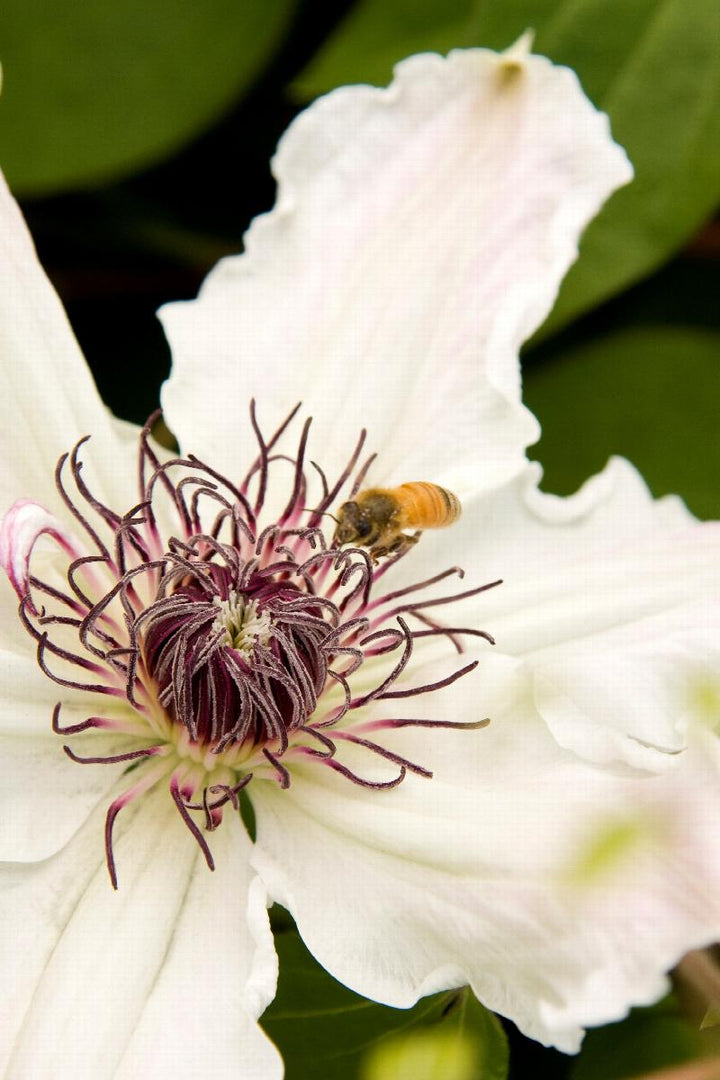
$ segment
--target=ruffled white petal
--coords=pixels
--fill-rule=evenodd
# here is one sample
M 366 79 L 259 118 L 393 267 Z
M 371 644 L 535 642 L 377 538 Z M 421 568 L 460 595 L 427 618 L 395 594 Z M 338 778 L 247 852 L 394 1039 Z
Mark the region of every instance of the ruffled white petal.
M 368 448 L 380 452 L 372 483 L 431 478 L 461 492 L 492 488 L 522 467 L 524 447 L 537 438 L 537 424 L 519 402 L 518 348 L 549 311 L 562 277 L 575 256 L 579 233 L 610 192 L 631 177 L 627 159 L 609 137 L 607 121 L 584 97 L 573 74 L 538 57 L 472 50 L 414 57 L 399 65 L 389 90 L 350 86 L 331 93 L 301 114 L 281 142 L 273 166 L 278 182 L 278 206 L 249 229 L 245 255 L 224 260 L 209 276 L 196 302 L 166 306 L 161 314 L 173 351 L 173 373 L 162 394 L 169 424 L 187 448 L 233 476 L 255 452 L 247 418 L 249 398 L 257 397 L 265 430 L 272 430 L 299 399 L 315 418 L 309 453 L 332 474 L 344 464 L 360 426 L 368 427 Z
M 600 762 L 623 760 L 636 767 L 658 769 L 672 767 L 672 757 L 681 752 L 692 738 L 698 720 L 704 719 L 697 710 L 703 687 L 720 684 L 720 617 L 716 595 L 713 601 L 690 604 L 651 618 L 633 618 L 629 611 L 625 616 L 625 625 L 550 650 L 547 654 L 529 660 L 534 672 L 534 696 L 537 707 L 559 744 L 589 759 Z M 717 723 L 719 716 L 708 718 Z
M 392 749 L 435 770 L 432 781 L 411 777 L 393 791 L 370 794 L 317 766 L 299 770 L 287 792 L 259 783 L 252 793 L 258 824 L 258 841 L 253 860 L 271 894 L 290 909 L 310 950 L 331 973 L 361 994 L 399 1007 L 410 1006 L 418 996 L 469 981 L 483 1003 L 514 1020 L 526 1034 L 572 1053 L 578 1047 L 583 1028 L 622 1017 L 630 1005 L 653 1001 L 666 987 L 665 973 L 687 949 L 710 943 L 720 934 L 720 854 L 715 823 L 720 807 L 717 746 L 709 743 L 694 760 L 687 756 L 670 777 L 596 768 L 558 747 L 533 709 L 529 682 L 515 662 L 499 660 L 431 698 L 426 714 L 467 720 L 487 711 L 493 721 L 487 729 L 471 732 L 401 730 L 393 734 Z
M 211 1072 L 222 1080 L 270 1080 L 281 1075 L 280 1057 L 254 1022 L 258 1010 L 273 996 L 276 971 L 267 923 L 261 928 L 260 900 L 247 863 L 249 842 L 238 819 L 226 821 L 214 840 L 219 869 L 212 875 L 165 792 L 146 798 L 136 812 L 128 809 L 115 846 L 120 885 L 117 893 L 110 886 L 104 861 L 101 816 L 96 815 L 66 849 L 47 862 L 27 867 L 2 866 L 0 953 L 4 986 L 0 1027 L 0 1067 L 10 1080 L 46 1075 L 61 1080 L 112 1080 L 150 1075 L 162 1080 Z
M 93 435 L 93 479 L 98 493 L 123 504 L 134 495 L 134 477 L 126 471 L 117 469 L 117 445 L 107 411 L 99 396 L 57 296 L 41 268 L 20 211 L 0 175 L 0 353 L 4 359 L 0 371 L 0 450 L 4 467 L 0 472 L 0 510 L 21 496 L 42 501 L 55 511 L 61 504 L 54 487 L 53 474 L 58 458 L 84 435 Z
M 605 556 L 610 552 L 639 545 L 664 534 L 674 534 L 697 521 L 676 495 L 654 499 L 636 468 L 625 459 L 613 457 L 602 472 L 590 478 L 573 496 L 559 497 L 538 490 L 543 471 L 538 463 L 530 461 L 516 479 L 486 498 L 481 492 L 464 500 L 462 515 L 457 523 L 444 531 L 425 532 L 411 559 L 402 560 L 393 570 L 393 578 L 414 580 L 437 569 L 440 563 L 463 565 L 469 577 L 540 579 L 549 566 L 567 568 Z M 507 590 L 492 597 L 499 602 Z
M 655 501 L 630 463 L 617 459 L 569 500 L 541 494 L 536 488 L 539 470 L 530 465 L 526 475 L 495 494 L 470 504 L 458 525 L 441 538 L 423 536 L 424 558 L 438 560 L 443 539 L 448 561 L 463 564 L 471 581 L 503 578 L 502 586 L 447 613 L 455 625 L 481 626 L 493 633 L 500 651 L 525 658 L 534 673 L 535 703 L 561 745 L 596 761 L 625 760 L 637 767 L 662 768 L 669 764 L 668 756 L 686 746 L 698 685 L 707 682 L 720 663 L 720 525 L 697 523 L 676 498 Z

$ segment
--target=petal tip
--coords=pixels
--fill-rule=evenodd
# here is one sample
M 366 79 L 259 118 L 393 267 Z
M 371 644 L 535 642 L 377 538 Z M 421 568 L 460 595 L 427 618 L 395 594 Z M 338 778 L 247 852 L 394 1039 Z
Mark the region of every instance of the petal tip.
M 497 59 L 501 83 L 514 82 L 522 73 L 531 54 L 535 36 L 535 31 L 529 27 L 508 49 L 498 55 Z

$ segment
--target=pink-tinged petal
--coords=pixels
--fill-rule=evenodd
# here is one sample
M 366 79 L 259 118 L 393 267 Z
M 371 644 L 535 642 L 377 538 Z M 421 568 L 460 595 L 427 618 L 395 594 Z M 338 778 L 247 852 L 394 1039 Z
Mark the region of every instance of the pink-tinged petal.
M 27 594 L 30 556 L 39 538 L 44 535 L 50 536 L 71 559 L 79 557 L 82 553 L 72 535 L 58 518 L 42 506 L 27 499 L 19 499 L 7 511 L 0 522 L 0 562 L 18 596 L 22 599 Z
M 298 399 L 315 418 L 309 451 L 331 474 L 342 465 L 360 427 L 368 427 L 368 448 L 380 453 L 372 483 L 431 478 L 461 492 L 493 488 L 523 467 L 523 448 L 538 437 L 537 424 L 519 401 L 518 348 L 551 308 L 560 280 L 575 257 L 580 232 L 608 195 L 632 175 L 625 156 L 609 137 L 607 119 L 589 104 L 572 73 L 517 49 L 503 56 L 482 50 L 416 56 L 399 65 L 390 88 L 350 87 L 335 91 L 306 110 L 283 137 L 272 167 L 279 183 L 276 209 L 255 221 L 246 238 L 246 254 L 224 260 L 208 277 L 196 302 L 166 306 L 160 313 L 173 350 L 173 373 L 162 394 L 168 421 L 185 446 L 233 476 L 251 449 L 247 399 L 256 396 L 264 424 L 272 431 Z
M 231 815 L 213 837 L 219 869 L 211 873 L 177 814 L 166 789 L 125 810 L 116 830 L 115 852 L 120 886 L 116 893 L 109 884 L 102 838 L 102 814 L 96 814 L 66 849 L 47 862 L 28 867 L 1 866 L 0 953 L 5 990 L 0 1003 L 0 1067 L 8 1078 L 52 1076 L 54 1080 L 96 1080 L 100 1077 L 177 1077 L 201 1075 L 209 1070 L 221 1080 L 242 1076 L 251 1080 L 271 1080 L 283 1074 L 278 1054 L 255 1023 L 255 1016 L 274 994 L 276 968 L 262 894 L 248 867 L 249 841 L 238 818 Z
M 468 982 L 485 1005 L 512 1019 L 527 1035 L 571 1053 L 577 1050 L 584 1028 L 620 1018 L 631 1005 L 653 1002 L 667 988 L 665 973 L 687 950 L 715 941 L 720 933 L 720 842 L 715 824 L 720 807 L 718 746 L 712 741 L 681 759 L 673 771 L 659 776 L 596 767 L 559 748 L 533 708 L 531 678 L 520 663 L 501 659 L 480 666 L 475 680 L 465 680 L 433 696 L 425 712 L 458 720 L 490 715 L 489 727 L 471 732 L 406 728 L 383 736 L 393 750 L 434 770 L 432 780 L 409 776 L 397 789 L 367 795 L 320 768 L 295 770 L 289 790 L 258 784 L 251 793 L 259 832 L 253 862 L 272 896 L 290 909 L 310 950 L 335 977 L 371 999 L 406 1008 L 422 995 Z
M 105 497 L 129 506 L 135 498 L 134 477 L 117 468 L 118 449 L 109 414 L 101 401 L 61 305 L 38 260 L 22 216 L 0 174 L 0 353 L 4 359 L 0 372 L 0 450 L 4 467 L 0 473 L 0 509 L 7 505 L 20 493 L 53 506 L 61 506 L 52 480 L 57 459 L 84 435 L 92 435 L 93 467 L 102 481 L 94 487 Z

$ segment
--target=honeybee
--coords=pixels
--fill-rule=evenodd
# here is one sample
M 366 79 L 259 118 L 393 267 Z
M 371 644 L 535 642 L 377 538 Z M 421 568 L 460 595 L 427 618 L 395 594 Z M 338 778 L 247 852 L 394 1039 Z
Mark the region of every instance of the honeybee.
M 380 557 L 403 553 L 419 539 L 420 533 L 408 534 L 402 530 L 414 528 L 418 530 L 446 527 L 455 522 L 461 514 L 461 504 L 456 495 L 431 482 L 409 482 L 392 489 L 372 488 L 361 491 L 354 499 L 343 504 L 338 512 L 333 545 L 339 547 L 349 544 L 370 548 L 369 554 L 376 563 Z

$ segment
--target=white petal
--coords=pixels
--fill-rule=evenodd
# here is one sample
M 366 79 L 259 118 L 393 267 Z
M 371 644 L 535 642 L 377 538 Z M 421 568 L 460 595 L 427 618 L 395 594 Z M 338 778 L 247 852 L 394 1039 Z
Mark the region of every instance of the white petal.
M 461 492 L 492 487 L 522 467 L 522 448 L 537 438 L 537 424 L 519 403 L 518 348 L 551 308 L 560 280 L 575 256 L 579 233 L 610 192 L 631 177 L 625 155 L 610 141 L 607 120 L 586 101 L 573 74 L 540 58 L 470 50 L 414 57 L 399 65 L 389 90 L 350 86 L 333 92 L 300 115 L 281 142 L 273 166 L 278 182 L 277 208 L 252 224 L 243 256 L 224 260 L 209 276 L 196 302 L 166 306 L 161 314 L 174 354 L 173 373 L 162 394 L 169 424 L 185 446 L 235 477 L 242 462 L 255 456 L 247 418 L 249 398 L 256 396 L 265 430 L 272 430 L 299 399 L 315 418 L 311 453 L 331 474 L 345 463 L 360 426 L 369 428 L 368 448 L 381 454 L 372 482 L 431 478 Z
M 638 474 L 627 462 L 616 459 L 570 500 L 544 495 L 536 490 L 537 469 L 529 468 L 526 476 L 498 493 L 470 505 L 457 527 L 447 532 L 448 555 L 464 564 L 471 581 L 503 578 L 503 585 L 456 609 L 452 616 L 456 625 L 480 625 L 496 637 L 498 651 L 525 657 L 535 673 L 535 703 L 561 744 L 596 761 L 623 759 L 636 766 L 654 768 L 667 766 L 667 755 L 685 747 L 692 708 L 693 688 L 716 671 L 720 657 L 720 610 L 716 569 L 720 555 L 720 526 L 696 523 L 677 499 L 653 500 Z M 425 534 L 426 559 L 438 556 L 439 541 Z
M 282 1076 L 282 1064 L 276 1050 L 253 1022 L 273 999 L 277 980 L 277 959 L 267 916 L 266 895 L 259 880 L 250 876 L 248 862 L 249 842 L 238 815 L 230 815 L 211 842 L 217 867 L 212 877 L 203 863 L 198 867 L 191 880 L 164 964 L 116 1075 L 118 1080 L 132 1080 L 147 1075 L 162 1077 L 202 1076 L 210 1067 L 213 1077 L 269 1079 Z M 167 1030 L 171 1017 L 181 1024 L 182 1031 Z
M 247 982 L 254 989 L 256 1010 L 273 997 L 275 973 L 267 924 L 259 932 L 258 894 L 247 865 L 249 842 L 238 820 L 226 821 L 212 842 L 220 865 L 213 876 L 165 792 L 147 797 L 134 815 L 130 808 L 115 849 L 121 888 L 115 893 L 110 886 L 104 861 L 102 819 L 97 817 L 54 859 L 34 867 L 3 866 L 0 942 L 4 987 L 0 1033 L 0 1062 L 8 1079 L 48 1076 L 62 1080 L 106 1080 L 151 1075 L 160 1079 L 203 1074 L 211 1065 L 214 1077 L 264 1079 L 282 1076 L 279 1057 L 248 1012 Z
M 506 579 L 506 585 L 523 578 L 541 580 L 549 567 L 567 568 L 605 556 L 610 552 L 639 545 L 664 534 L 676 533 L 697 521 L 676 495 L 654 500 L 639 472 L 625 458 L 613 457 L 602 472 L 590 478 L 573 496 L 561 497 L 539 491 L 542 470 L 538 462 L 527 463 L 521 475 L 488 496 L 478 492 L 463 501 L 462 516 L 456 524 L 446 530 L 424 532 L 421 544 L 393 569 L 393 579 L 419 580 L 437 570 L 439 563 L 458 564 L 466 570 L 466 581 Z M 507 588 L 493 595 L 493 600 L 502 604 Z
M 62 749 L 64 739 L 52 731 L 53 709 L 58 702 L 62 703 L 60 723 L 64 726 L 80 723 L 92 715 L 116 717 L 128 707 L 105 698 L 62 688 L 44 676 L 37 663 L 35 644 L 22 627 L 16 614 L 17 598 L 6 581 L 0 583 L 0 799 L 0 860 L 32 861 L 47 857 L 64 845 L 83 823 L 99 798 L 109 789 L 122 766 L 81 766 L 69 761 Z M 123 748 L 116 734 L 96 732 L 87 737 L 74 736 L 73 745 L 77 752 L 88 756 L 120 752 Z
M 720 617 L 716 594 L 713 602 L 692 604 L 649 618 L 632 618 L 631 611 L 624 614 L 625 624 L 549 650 L 545 654 L 530 659 L 534 672 L 535 702 L 558 743 L 598 763 L 623 760 L 636 767 L 658 769 L 673 767 L 672 757 L 683 750 L 695 733 L 698 699 L 703 687 L 718 683 L 720 667 Z
M 50 731 L 50 713 L 46 719 L 49 736 L 0 736 L 0 861 L 34 862 L 48 857 L 62 848 L 82 825 L 104 795 L 106 807 L 111 800 L 109 791 L 127 764 L 103 765 L 81 765 L 70 760 L 63 751 L 63 739 Z M 82 756 L 112 755 L 139 748 L 136 740 L 130 745 L 127 738 L 95 733 L 85 738 L 74 736 L 72 750 Z
M 20 212 L 0 175 L 0 351 L 4 359 L 0 372 L 0 449 L 4 466 L 0 479 L 0 510 L 21 496 L 48 503 L 52 510 L 61 505 L 54 488 L 53 473 L 59 456 L 85 435 L 93 435 L 93 458 L 104 478 L 101 487 L 93 471 L 92 477 L 96 491 L 108 498 L 121 496 L 123 502 L 130 496 L 131 486 L 117 466 L 117 446 L 108 417 L 57 296 L 41 268 Z
M 259 783 L 252 793 L 259 828 L 254 863 L 272 895 L 290 909 L 310 950 L 331 973 L 362 995 L 405 1008 L 419 996 L 469 981 L 483 1003 L 514 1020 L 526 1034 L 570 1052 L 576 1050 L 584 1027 L 620 1018 L 631 1004 L 652 1002 L 665 988 L 664 972 L 688 949 L 712 942 L 720 931 L 720 863 L 715 823 L 720 806 L 717 754 L 681 765 L 670 779 L 599 769 L 559 749 L 533 711 L 529 686 L 516 666 L 489 665 L 474 683 L 466 679 L 436 696 L 430 714 L 467 720 L 486 710 L 494 718 L 487 729 L 471 732 L 402 730 L 393 734 L 392 749 L 435 770 L 432 781 L 409 777 L 396 789 L 384 793 L 363 791 L 317 764 L 295 772 L 288 792 Z M 621 825 L 628 840 L 612 859 L 593 850 L 599 835 L 616 836 Z

